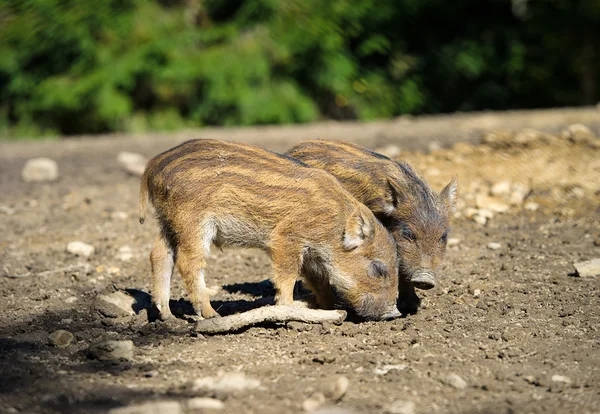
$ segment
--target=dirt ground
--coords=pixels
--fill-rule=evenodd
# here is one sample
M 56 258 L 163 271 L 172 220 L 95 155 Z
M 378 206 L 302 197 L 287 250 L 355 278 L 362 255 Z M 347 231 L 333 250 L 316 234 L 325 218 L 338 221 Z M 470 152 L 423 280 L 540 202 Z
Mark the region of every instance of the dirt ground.
M 330 123 L 299 127 L 188 131 L 179 134 L 130 137 L 119 136 L 51 142 L 0 143 L 0 412 L 47 413 L 98 413 L 128 405 L 163 400 L 185 402 L 194 397 L 216 397 L 224 402 L 223 412 L 271 413 L 304 412 L 307 400 L 347 377 L 349 389 L 340 399 L 326 398 L 322 405 L 359 413 L 600 413 L 600 277 L 575 277 L 572 263 L 600 257 L 600 111 L 591 109 L 535 111 L 404 119 L 370 124 Z M 120 150 L 137 151 L 149 157 L 192 136 L 248 141 L 281 152 L 303 138 L 346 138 L 410 162 L 439 191 L 454 174 L 460 179 L 461 197 L 438 287 L 418 293 L 424 301 L 419 313 L 392 321 L 314 325 L 263 326 L 228 335 L 206 336 L 194 334 L 192 323 L 180 318 L 175 323 L 149 322 L 145 308 L 130 317 L 106 318 L 92 306 L 98 293 L 132 288 L 149 293 L 149 253 L 157 228 L 151 219 L 141 227 L 136 218 L 139 179 L 124 172 L 115 159 Z M 215 248 L 207 266 L 207 284 L 214 288 L 213 306 L 225 315 L 235 306 L 247 307 L 273 293 L 269 284 L 270 264 L 262 251 Z M 104 338 L 134 341 L 134 360 L 127 362 L 102 362 L 89 358 L 87 349 Z M 60 178 L 50 183 L 24 183 L 19 175 L 26 159 L 46 155 L 58 161 Z M 194 390 L 193 380 L 240 371 L 261 385 L 235 391 Z M 189 308 L 180 277 L 174 276 L 171 289 L 172 309 Z M 68 241 L 80 240 L 95 246 L 95 253 L 86 259 L 65 252 Z M 65 349 L 49 346 L 48 335 L 60 328 L 74 334 L 74 341 Z M 134 255 L 126 261 L 121 252 L 127 245 Z M 589 129 L 577 127 L 565 130 L 572 123 L 584 123 Z

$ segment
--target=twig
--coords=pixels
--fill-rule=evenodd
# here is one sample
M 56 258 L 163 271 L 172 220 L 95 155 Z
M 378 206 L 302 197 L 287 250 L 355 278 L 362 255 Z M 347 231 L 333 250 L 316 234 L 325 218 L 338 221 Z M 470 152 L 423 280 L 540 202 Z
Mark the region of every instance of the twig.
M 342 322 L 346 317 L 346 312 L 342 310 L 327 310 L 311 309 L 295 306 L 266 306 L 245 312 L 228 316 L 206 319 L 198 321 L 195 328 L 196 332 L 207 334 L 213 334 L 234 332 L 246 327 L 262 323 L 280 323 L 294 321 L 308 323 L 320 323 L 327 322 L 338 324 Z
M 6 277 L 14 279 L 30 277 L 31 276 L 47 276 L 63 272 L 74 270 L 82 267 L 78 265 L 72 265 L 63 268 L 48 270 L 40 272 L 28 272 L 23 274 L 15 275 L 7 274 Z

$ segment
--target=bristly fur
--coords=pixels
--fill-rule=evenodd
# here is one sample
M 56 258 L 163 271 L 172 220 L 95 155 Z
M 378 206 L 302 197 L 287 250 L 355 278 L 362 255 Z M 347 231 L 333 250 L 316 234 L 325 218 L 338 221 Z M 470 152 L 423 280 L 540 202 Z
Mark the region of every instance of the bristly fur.
M 349 192 L 373 211 L 376 216 L 391 232 L 397 244 L 400 261 L 400 281 L 409 281 L 414 273 L 425 270 L 432 274 L 440 264 L 444 255 L 450 220 L 458 190 L 455 179 L 439 194 L 433 191 L 408 163 L 401 161 L 395 162 L 385 156 L 358 145 L 342 141 L 311 140 L 299 143 L 285 154 L 298 159 L 311 166 L 323 169 L 334 175 Z M 401 288 L 410 290 L 411 286 L 401 283 Z
M 148 198 L 154 207 L 162 230 L 151 254 L 154 302 L 163 316 L 168 317 L 168 286 L 174 265 L 178 266 L 195 309 L 205 317 L 217 316 L 209 302 L 204 279 L 204 268 L 210 245 L 252 247 L 263 249 L 270 255 L 274 269 L 273 282 L 277 289 L 277 304 L 291 304 L 295 279 L 302 273 L 322 307 L 333 307 L 336 292 L 359 313 L 368 318 L 382 317 L 394 307 L 397 293 L 389 289 L 397 283 L 397 255 L 393 239 L 370 211 L 347 192 L 333 176 L 319 169 L 311 168 L 301 161 L 245 144 L 210 140 L 192 140 L 166 151 L 149 161 L 141 180 L 139 212 L 142 223 Z M 370 263 L 376 260 L 385 263 L 394 273 L 376 278 L 369 275 Z

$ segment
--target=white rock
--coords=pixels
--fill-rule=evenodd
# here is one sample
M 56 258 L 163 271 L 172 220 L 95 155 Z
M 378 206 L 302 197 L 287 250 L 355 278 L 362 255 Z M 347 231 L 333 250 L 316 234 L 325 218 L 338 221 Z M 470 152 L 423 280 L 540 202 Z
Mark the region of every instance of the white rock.
M 481 290 L 479 289 L 474 289 L 473 291 L 473 295 L 475 298 L 479 298 L 481 295 Z
M 344 376 L 339 376 L 334 379 L 328 382 L 324 388 L 323 393 L 328 400 L 335 402 L 339 401 L 343 398 L 347 391 L 350 383 L 348 378 Z
M 501 248 L 503 246 L 499 243 L 495 242 L 491 242 L 487 244 L 487 248 L 491 250 L 497 250 Z
M 75 303 L 78 299 L 77 297 L 73 296 L 70 297 L 66 299 L 65 298 L 65 303 L 70 304 Z
M 7 205 L 0 205 L 0 213 L 2 213 L 8 215 L 13 215 L 16 211 L 15 209 Z
M 414 414 L 415 410 L 415 403 L 412 401 L 403 400 L 399 400 L 394 402 L 385 408 L 384 412 L 388 414 Z
M 129 261 L 133 256 L 133 252 L 131 248 L 131 247 L 126 245 L 119 248 L 118 252 L 116 256 L 117 259 L 123 261 Z
M 260 380 L 246 377 L 243 372 L 221 372 L 215 377 L 206 377 L 195 380 L 192 384 L 192 390 L 196 391 L 201 390 L 208 390 L 228 393 L 258 388 L 261 384 Z
M 558 382 L 567 384 L 571 384 L 572 382 L 572 381 L 569 377 L 561 375 L 556 374 L 551 377 L 553 382 Z
M 53 181 L 57 179 L 59 175 L 58 165 L 54 160 L 42 157 L 40 158 L 34 158 L 27 161 L 22 170 L 21 175 L 23 180 L 27 182 L 42 182 Z
M 527 185 L 520 183 L 514 183 L 512 187 L 512 191 L 508 200 L 511 205 L 521 205 L 531 190 Z
M 538 210 L 540 206 L 539 203 L 535 202 L 527 202 L 526 204 L 525 202 L 524 208 L 529 211 L 533 211 L 534 212 Z
M 450 373 L 446 378 L 444 382 L 453 387 L 457 389 L 465 389 L 467 386 L 467 382 L 458 375 L 454 373 Z
M 125 220 L 129 218 L 129 214 L 125 212 L 121 211 L 115 211 L 110 214 L 111 218 L 117 220 Z
M 582 262 L 574 263 L 574 267 L 579 277 L 591 277 L 600 276 L 600 258 L 596 258 L 591 260 Z
M 500 197 L 510 194 L 511 190 L 511 185 L 510 181 L 502 181 L 495 184 L 491 187 L 491 193 L 493 196 Z
M 217 399 L 213 398 L 207 398 L 200 397 L 196 398 L 192 398 L 188 400 L 185 404 L 188 410 L 201 410 L 203 413 L 207 411 L 216 410 L 221 410 L 225 408 L 225 404 L 221 401 Z
M 402 371 L 403 370 L 407 368 L 407 365 L 399 364 L 397 365 L 385 365 L 379 368 L 375 368 L 374 373 L 377 375 L 385 375 L 391 371 L 392 370 Z
M 111 340 L 107 340 L 96 343 L 90 346 L 89 353 L 92 358 L 100 360 L 132 360 L 133 358 L 134 345 L 132 341 L 128 340 L 119 341 Z
M 74 336 L 71 332 L 64 330 L 57 330 L 50 334 L 48 338 L 50 344 L 55 347 L 62 348 L 66 348 L 70 345 L 74 338 Z
M 99 312 L 106 317 L 115 318 L 135 315 L 133 308 L 135 301 L 133 297 L 120 291 L 119 291 L 108 294 L 101 294 L 97 296 L 94 302 L 94 308 Z
M 496 213 L 503 213 L 507 212 L 510 208 L 510 206 L 500 199 L 494 197 L 490 197 L 483 194 L 478 194 L 476 197 L 476 204 L 479 209 L 487 209 L 492 211 Z
M 452 247 L 457 246 L 460 244 L 461 240 L 462 239 L 456 238 L 449 238 L 447 242 L 447 247 Z
M 325 397 L 322 393 L 318 392 L 312 395 L 307 399 L 303 401 L 302 406 L 304 411 L 309 412 L 313 412 L 319 408 L 326 402 L 326 398 Z
M 95 252 L 95 248 L 91 245 L 80 241 L 73 241 L 68 243 L 66 250 L 70 253 L 78 256 L 89 257 Z
M 156 401 L 112 409 L 107 412 L 110 414 L 183 414 L 184 412 L 179 402 L 175 401 Z
M 374 151 L 376 152 L 393 159 L 397 157 L 401 154 L 401 149 L 397 145 L 391 144 L 383 147 L 379 147 Z
M 138 153 L 129 152 L 123 151 L 125 152 L 120 152 L 117 156 L 117 161 L 122 168 L 129 173 L 133 175 L 139 176 L 143 175 L 147 160 L 144 156 Z

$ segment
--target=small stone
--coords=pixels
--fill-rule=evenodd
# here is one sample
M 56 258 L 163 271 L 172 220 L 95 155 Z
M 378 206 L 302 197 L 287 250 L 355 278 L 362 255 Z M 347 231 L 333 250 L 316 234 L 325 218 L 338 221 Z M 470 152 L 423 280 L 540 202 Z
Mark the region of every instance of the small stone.
M 473 217 L 473 220 L 480 225 L 484 225 L 487 223 L 488 219 L 488 218 L 485 217 L 480 215 L 477 215 Z
M 350 383 L 348 378 L 344 376 L 338 376 L 331 380 L 326 383 L 323 388 L 323 395 L 329 400 L 334 402 L 338 402 L 343 398 L 347 391 Z
M 215 377 L 207 377 L 198 379 L 192 382 L 192 391 L 207 390 L 221 392 L 226 394 L 245 390 L 258 388 L 260 386 L 261 382 L 257 379 L 246 377 L 243 372 L 221 372 Z
M 451 373 L 446 377 L 444 382 L 453 387 L 457 389 L 465 389 L 467 386 L 467 382 L 458 375 L 454 373 Z
M 7 205 L 0 205 L 0 213 L 2 213 L 8 215 L 13 215 L 16 211 L 17 210 Z
M 34 158 L 27 161 L 23 168 L 21 173 L 22 179 L 26 182 L 42 182 L 55 181 L 59 175 L 58 165 L 53 159 L 43 158 Z
M 586 126 L 582 124 L 573 124 L 564 129 L 561 133 L 561 137 L 565 138 L 574 143 L 586 143 L 590 141 L 595 139 L 594 133 Z
M 438 151 L 442 148 L 439 142 L 433 141 L 429 143 L 427 147 L 429 152 L 433 152 Z
M 573 196 L 578 199 L 580 199 L 584 197 L 585 195 L 585 191 L 582 187 L 576 186 L 574 186 L 570 191 Z
M 497 250 L 501 248 L 503 246 L 499 243 L 495 242 L 491 242 L 487 244 L 487 248 L 491 250 Z
M 532 129 L 523 129 L 515 134 L 514 139 L 515 143 L 523 146 L 527 146 L 530 144 L 540 140 L 545 136 L 542 132 Z
M 491 187 L 491 193 L 493 196 L 500 197 L 510 194 L 511 190 L 511 185 L 510 181 L 502 181 L 495 184 Z
M 74 336 L 71 332 L 63 330 L 57 330 L 49 335 L 48 339 L 50 344 L 55 347 L 62 348 L 67 348 L 71 343 L 74 338 Z
M 487 209 L 493 212 L 498 213 L 503 213 L 507 212 L 510 208 L 510 206 L 500 199 L 498 198 L 487 196 L 483 194 L 478 194 L 476 197 L 476 204 L 479 209 Z
M 146 378 L 153 378 L 157 376 L 159 374 L 157 370 L 149 370 L 151 371 L 144 372 L 143 375 Z
M 117 162 L 124 170 L 130 174 L 137 176 L 142 176 L 146 166 L 147 160 L 143 155 L 137 153 L 129 152 L 123 151 L 125 152 L 120 152 L 117 156 Z
M 113 211 L 110 216 L 112 219 L 119 220 L 125 220 L 129 218 L 129 214 L 125 212 L 121 211 Z
M 415 410 L 415 403 L 412 401 L 403 400 L 399 400 L 394 402 L 385 408 L 384 411 L 387 414 L 414 414 Z
M 73 241 L 68 243 L 66 250 L 70 253 L 79 256 L 85 257 L 89 257 L 95 252 L 95 248 L 91 245 L 80 241 Z
M 374 370 L 375 375 L 384 375 L 388 374 L 391 370 L 394 370 L 401 371 L 407 368 L 407 365 L 402 364 L 399 364 L 395 365 L 385 365 L 381 367 Z
M 133 308 L 135 301 L 133 297 L 120 291 L 119 291 L 108 294 L 101 294 L 97 296 L 94 302 L 94 308 L 104 316 L 111 318 L 115 318 L 135 315 Z
M 70 297 L 66 299 L 65 298 L 65 303 L 70 304 L 72 304 L 76 302 L 77 300 L 78 302 L 78 298 L 74 296 L 72 296 Z
M 481 296 L 481 290 L 479 289 L 474 289 L 473 291 L 473 295 L 476 299 L 477 298 Z
M 531 375 L 526 375 L 528 376 L 523 376 L 523 379 L 528 383 L 532 385 L 537 385 L 539 384 L 538 380 L 535 376 Z
M 514 183 L 512 187 L 512 191 L 508 200 L 511 205 L 521 205 L 532 190 L 527 185 L 520 183 Z
M 399 146 L 392 144 L 391 144 L 376 149 L 375 152 L 379 153 L 392 159 L 396 158 L 401 154 L 401 150 Z
M 117 341 L 115 340 L 107 340 L 96 343 L 90 346 L 89 353 L 92 358 L 104 361 L 115 360 L 132 360 L 133 358 L 134 345 L 132 341 L 128 340 Z
M 447 247 L 452 247 L 457 246 L 460 244 L 461 240 L 462 239 L 456 238 L 449 238 L 447 242 Z
M 116 256 L 117 259 L 123 261 L 129 261 L 133 256 L 133 252 L 130 246 L 126 245 L 119 248 L 118 252 Z
M 213 398 L 205 398 L 199 397 L 189 399 L 185 404 L 188 410 L 196 411 L 200 411 L 202 413 L 207 413 L 207 412 L 223 410 L 225 408 L 225 404 L 221 401 L 217 399 Z
M 600 275 L 600 258 L 596 258 L 591 260 L 582 262 L 574 263 L 574 267 L 578 276 L 581 277 L 594 277 Z
M 110 414 L 183 414 L 184 412 L 179 402 L 175 401 L 156 401 L 112 409 L 107 412 Z
M 570 384 L 572 383 L 572 381 L 569 377 L 561 375 L 556 374 L 551 377 L 553 382 L 557 382 L 561 383 Z
M 525 203 L 524 207 L 526 210 L 534 212 L 538 210 L 540 206 L 539 203 L 535 202 L 528 202 L 526 203 Z
M 307 412 L 313 412 L 317 410 L 319 408 L 326 402 L 326 398 L 325 397 L 322 393 L 318 392 L 312 395 L 307 399 L 303 401 L 302 406 L 303 410 Z

